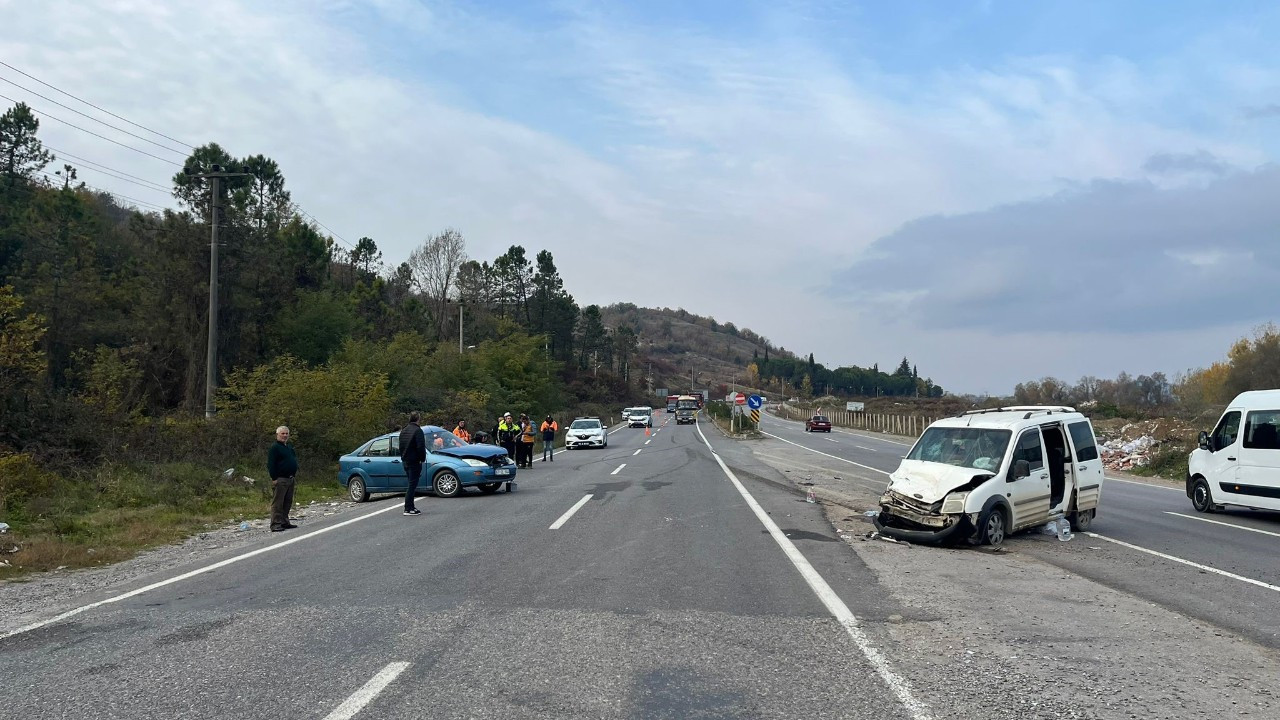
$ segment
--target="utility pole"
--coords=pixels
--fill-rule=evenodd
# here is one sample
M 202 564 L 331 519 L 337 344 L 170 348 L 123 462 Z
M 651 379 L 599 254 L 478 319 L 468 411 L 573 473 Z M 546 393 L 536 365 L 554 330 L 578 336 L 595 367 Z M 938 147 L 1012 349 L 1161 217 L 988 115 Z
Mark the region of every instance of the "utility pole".
M 463 345 L 463 306 L 460 298 L 459 303 L 459 352 L 461 356 L 464 352 Z
M 214 397 L 217 379 L 218 278 L 218 238 L 221 219 L 219 215 L 220 205 L 220 182 L 223 178 L 246 177 L 252 173 L 223 172 L 219 165 L 213 164 L 210 172 L 193 176 L 211 180 L 211 229 L 208 333 L 206 367 L 206 392 L 205 413 L 207 420 L 215 415 Z

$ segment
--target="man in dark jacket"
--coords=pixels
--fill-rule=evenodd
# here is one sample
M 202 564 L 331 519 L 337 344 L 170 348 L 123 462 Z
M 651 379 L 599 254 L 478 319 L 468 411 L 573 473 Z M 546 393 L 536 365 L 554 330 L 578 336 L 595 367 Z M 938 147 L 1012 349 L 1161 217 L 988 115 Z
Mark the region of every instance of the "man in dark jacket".
M 424 433 L 419 424 L 420 416 L 416 411 L 410 414 L 410 422 L 402 429 L 399 436 L 399 449 L 403 467 L 407 475 L 408 487 L 405 498 L 405 505 L 403 514 L 407 516 L 420 515 L 421 511 L 415 508 L 415 495 L 426 457 L 426 446 Z
M 298 468 L 296 455 L 292 447 L 287 444 L 290 436 L 290 429 L 286 426 L 281 426 L 276 429 L 276 440 L 269 450 L 267 462 L 269 475 L 272 481 L 273 493 L 270 527 L 272 533 L 298 527 L 289 522 L 289 514 L 293 502 L 295 478 Z

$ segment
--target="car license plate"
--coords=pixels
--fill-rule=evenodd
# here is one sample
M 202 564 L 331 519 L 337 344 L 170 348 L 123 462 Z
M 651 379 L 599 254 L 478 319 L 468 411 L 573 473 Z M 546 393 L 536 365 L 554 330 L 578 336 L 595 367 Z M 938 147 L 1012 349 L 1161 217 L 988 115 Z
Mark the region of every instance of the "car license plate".
M 496 475 L 501 476 L 505 476 L 510 474 L 510 469 L 497 469 L 495 472 Z

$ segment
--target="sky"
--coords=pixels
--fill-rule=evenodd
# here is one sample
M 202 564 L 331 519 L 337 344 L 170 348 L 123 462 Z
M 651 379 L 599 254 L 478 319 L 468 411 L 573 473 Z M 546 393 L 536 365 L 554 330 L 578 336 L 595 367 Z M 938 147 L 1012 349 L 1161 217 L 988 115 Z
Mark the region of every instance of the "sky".
M 165 159 L 146 156 L 51 119 L 42 120 L 41 137 L 52 149 L 167 187 L 183 155 L 124 135 L 59 107 L 35 92 L 175 149 L 216 141 L 234 155 L 264 154 L 279 162 L 297 204 L 347 243 L 368 235 L 394 265 L 431 234 L 451 227 L 463 232 L 471 258 L 491 260 L 514 244 L 551 252 L 577 302 L 678 308 L 732 322 L 824 364 L 894 367 L 904 356 L 948 391 L 1004 394 L 1024 380 L 1187 371 L 1223 358 L 1232 342 L 1275 318 L 1280 304 L 1280 165 L 1280 6 L 1274 3 L 951 0 L 906 3 L 781 0 L 722 2 L 437 2 L 429 0 L 168 0 L 0 0 L 0 94 Z M 164 192 L 126 182 L 73 160 L 85 182 L 148 204 L 176 206 Z M 162 139 L 60 95 L 17 70 L 165 135 Z

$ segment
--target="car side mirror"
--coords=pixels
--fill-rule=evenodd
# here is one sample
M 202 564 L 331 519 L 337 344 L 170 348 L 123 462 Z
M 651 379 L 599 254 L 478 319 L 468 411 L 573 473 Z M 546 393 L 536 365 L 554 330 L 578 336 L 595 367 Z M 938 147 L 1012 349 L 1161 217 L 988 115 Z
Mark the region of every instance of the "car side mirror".
M 1030 473 L 1029 461 L 1025 460 L 1018 460 L 1014 462 L 1013 473 L 1013 480 L 1016 480 L 1029 477 Z
M 1199 449 L 1212 451 L 1212 446 L 1210 436 L 1207 431 L 1200 431 L 1198 438 Z

